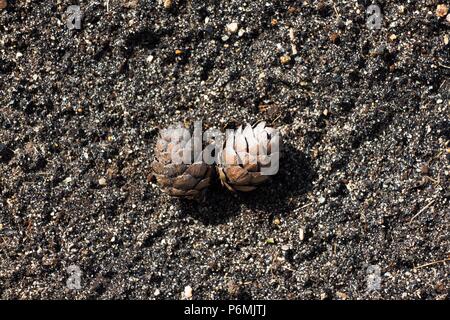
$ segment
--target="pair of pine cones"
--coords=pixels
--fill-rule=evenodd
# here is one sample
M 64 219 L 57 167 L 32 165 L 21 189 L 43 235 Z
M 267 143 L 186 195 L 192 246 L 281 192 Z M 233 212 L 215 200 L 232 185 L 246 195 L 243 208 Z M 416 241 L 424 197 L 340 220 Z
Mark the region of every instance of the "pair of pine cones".
M 266 126 L 265 122 L 261 122 L 254 127 L 248 124 L 243 128 L 242 126 L 228 135 L 225 141 L 219 140 L 209 140 L 208 144 L 213 146 L 215 153 L 204 147 L 201 137 L 191 137 L 190 131 L 181 125 L 174 126 L 161 130 L 155 149 L 155 159 L 152 164 L 153 175 L 162 191 L 172 196 L 197 200 L 201 200 L 205 192 L 210 185 L 217 172 L 222 185 L 232 191 L 239 191 L 246 192 L 254 190 L 278 171 L 280 140 L 278 130 Z M 195 142 L 202 147 L 201 153 L 195 150 Z M 209 160 L 205 161 L 212 154 L 215 162 L 213 163 Z

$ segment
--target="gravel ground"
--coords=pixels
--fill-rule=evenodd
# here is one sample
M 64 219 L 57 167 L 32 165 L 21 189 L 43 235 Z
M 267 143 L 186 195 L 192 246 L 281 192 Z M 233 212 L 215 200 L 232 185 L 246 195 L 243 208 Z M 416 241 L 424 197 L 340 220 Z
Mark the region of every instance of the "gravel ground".
M 64 298 L 87 299 L 237 299 L 448 299 L 450 111 L 450 18 L 439 17 L 435 8 L 446 1 L 376 1 L 384 14 L 380 31 L 366 27 L 368 1 L 296 1 L 236 0 L 222 1 L 174 0 L 170 9 L 155 1 L 66 1 L 0 0 L 0 299 Z M 201 119 L 205 127 L 233 128 L 241 123 L 265 120 L 281 129 L 285 146 L 279 174 L 261 189 L 249 194 L 233 194 L 215 184 L 204 204 L 168 198 L 148 178 L 157 131 L 178 120 L 188 124 Z M 68 30 L 66 7 L 80 3 L 83 14 L 81 30 Z M 81 269 L 81 288 L 77 290 L 67 286 L 69 265 Z M 380 273 L 380 287 L 368 291 L 369 270 Z

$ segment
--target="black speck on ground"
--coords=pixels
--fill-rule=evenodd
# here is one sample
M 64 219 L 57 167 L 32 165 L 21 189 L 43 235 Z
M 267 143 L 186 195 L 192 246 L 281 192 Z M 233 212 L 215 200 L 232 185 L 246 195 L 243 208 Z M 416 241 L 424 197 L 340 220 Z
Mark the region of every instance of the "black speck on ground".
M 366 26 L 368 1 L 243 1 L 176 1 L 169 11 L 158 1 L 10 1 L 0 12 L 0 299 L 72 298 L 77 299 L 180 299 L 187 285 L 192 288 L 192 299 L 448 299 L 449 255 L 449 186 L 450 22 L 436 15 L 436 6 L 446 1 L 376 1 L 384 13 L 381 30 L 371 30 Z M 252 194 L 231 194 L 215 185 L 204 205 L 169 198 L 147 181 L 157 130 L 179 120 L 186 123 L 201 119 L 206 127 L 226 127 L 238 123 L 265 120 L 281 129 L 286 147 L 279 174 L 268 184 Z M 81 30 L 68 30 L 66 8 L 80 3 L 83 16 Z M 82 272 L 80 290 L 67 288 L 70 265 L 78 266 Z M 368 291 L 368 284 L 374 277 L 379 272 L 380 286 Z M 238 30 L 227 31 L 227 24 L 237 22 Z

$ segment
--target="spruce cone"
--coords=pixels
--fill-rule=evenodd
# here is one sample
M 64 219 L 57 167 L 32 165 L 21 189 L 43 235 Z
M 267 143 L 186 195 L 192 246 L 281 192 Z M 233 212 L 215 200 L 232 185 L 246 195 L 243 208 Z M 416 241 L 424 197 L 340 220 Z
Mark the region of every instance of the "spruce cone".
M 202 196 L 210 184 L 212 172 L 212 168 L 202 161 L 202 154 L 196 157 L 194 162 L 194 150 L 193 146 L 194 138 L 191 138 L 189 130 L 178 125 L 177 127 L 170 127 L 161 131 L 156 146 L 155 159 L 152 164 L 152 168 L 158 184 L 164 192 L 172 196 L 180 197 L 199 200 Z M 199 142 L 201 144 L 201 138 Z
M 217 168 L 222 184 L 232 191 L 242 191 L 246 192 L 254 190 L 259 185 L 269 179 L 271 174 L 275 174 L 278 170 L 279 146 L 280 141 L 278 131 L 269 127 L 265 127 L 265 122 L 261 122 L 253 129 L 248 123 L 244 130 L 240 126 L 234 134 L 228 136 L 225 146 L 219 153 L 218 157 L 219 161 Z M 276 170 L 270 173 L 271 165 L 276 166 Z M 264 168 L 267 169 L 264 174 Z

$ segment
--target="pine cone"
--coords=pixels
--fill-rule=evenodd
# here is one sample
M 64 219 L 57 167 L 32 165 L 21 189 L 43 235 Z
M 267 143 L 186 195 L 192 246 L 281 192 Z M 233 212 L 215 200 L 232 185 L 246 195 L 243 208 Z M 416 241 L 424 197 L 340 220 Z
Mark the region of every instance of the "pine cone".
M 189 130 L 184 128 L 180 124 L 176 127 L 170 127 L 161 131 L 156 146 L 155 159 L 151 165 L 158 184 L 164 192 L 172 196 L 181 197 L 199 200 L 202 196 L 210 184 L 211 176 L 213 171 L 211 167 L 202 161 L 202 155 L 197 156 L 196 162 L 194 156 L 193 139 L 190 134 Z M 201 144 L 201 138 L 199 142 Z
M 217 168 L 222 184 L 232 191 L 242 191 L 247 192 L 256 189 L 258 185 L 268 180 L 270 176 L 278 171 L 278 165 L 280 141 L 278 131 L 269 127 L 265 127 L 265 122 L 261 122 L 254 129 L 248 123 L 244 130 L 241 125 L 235 133 L 228 136 L 224 148 L 220 151 L 218 156 L 219 162 Z M 270 173 L 271 165 L 276 165 L 276 171 Z

